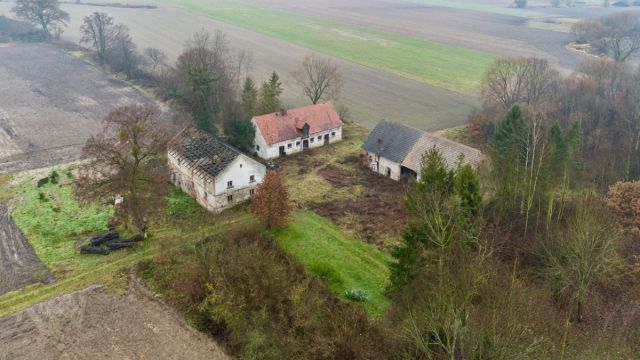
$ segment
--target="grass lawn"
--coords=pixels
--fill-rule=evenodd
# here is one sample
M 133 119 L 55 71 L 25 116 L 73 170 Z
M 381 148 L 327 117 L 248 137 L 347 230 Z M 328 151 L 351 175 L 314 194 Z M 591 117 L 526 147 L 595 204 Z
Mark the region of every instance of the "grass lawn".
M 264 7 L 241 4 L 233 0 L 165 0 L 165 1 L 228 23 L 290 42 L 323 53 L 334 56 L 366 66 L 460 93 L 472 93 L 477 89 L 485 69 L 498 56 L 488 53 L 435 43 L 407 36 L 394 34 L 364 27 L 351 25 Z
M 0 317 L 22 310 L 34 304 L 96 284 L 105 284 L 115 293 L 124 293 L 127 282 L 128 269 L 141 261 L 158 255 L 165 247 L 186 246 L 191 242 L 202 238 L 215 229 L 220 229 L 217 225 L 229 221 L 243 221 L 249 216 L 244 212 L 230 210 L 215 219 L 186 194 L 173 188 L 167 198 L 167 205 L 162 216 L 157 217 L 157 221 L 152 221 L 150 237 L 133 248 L 113 252 L 107 256 L 95 255 L 81 255 L 76 249 L 78 242 L 85 241 L 92 234 L 106 231 L 106 224 L 113 211 L 111 206 L 96 206 L 81 208 L 72 196 L 70 182 L 73 180 L 60 170 L 60 184 L 49 183 L 39 188 L 31 179 L 14 186 L 10 191 L 4 187 L 0 198 L 7 199 L 10 192 L 15 208 L 13 214 L 15 222 L 22 230 L 39 257 L 52 271 L 58 280 L 53 285 L 37 284 L 0 296 Z
M 388 304 L 388 300 L 383 293 L 389 279 L 389 270 L 387 264 L 391 258 L 374 246 L 365 243 L 347 234 L 330 221 L 310 211 L 297 211 L 292 214 L 292 221 L 286 228 L 277 230 L 275 236 L 278 243 L 302 263 L 307 270 L 321 277 L 333 291 L 339 294 L 342 299 L 347 299 L 346 290 L 364 290 L 369 298 L 364 301 L 364 305 L 370 314 L 375 317 L 381 315 Z

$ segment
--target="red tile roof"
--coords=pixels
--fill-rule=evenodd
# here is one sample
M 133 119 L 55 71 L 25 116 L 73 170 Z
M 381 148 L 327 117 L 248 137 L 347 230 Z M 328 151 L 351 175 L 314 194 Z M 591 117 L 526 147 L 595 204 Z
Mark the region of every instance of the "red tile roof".
M 286 110 L 286 112 L 279 112 L 253 117 L 259 131 L 269 145 L 297 138 L 301 136 L 301 130 L 305 123 L 309 125 L 309 134 L 312 134 L 338 128 L 343 126 L 343 122 L 331 102 L 326 102 L 328 103 L 312 105 L 294 109 Z

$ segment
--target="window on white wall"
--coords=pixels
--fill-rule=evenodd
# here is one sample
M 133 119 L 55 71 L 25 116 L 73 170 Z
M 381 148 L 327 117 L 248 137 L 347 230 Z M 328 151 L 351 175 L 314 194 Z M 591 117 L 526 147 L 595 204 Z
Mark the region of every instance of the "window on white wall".
M 314 143 L 315 138 L 310 138 L 310 143 Z
M 228 195 L 227 197 L 227 201 L 230 202 L 234 201 L 233 200 L 233 195 Z
M 255 189 L 250 189 L 250 195 L 255 195 Z
M 296 143 L 296 147 L 300 147 L 300 141 L 297 141 Z
M 334 133 L 333 131 L 331 134 L 332 137 L 335 137 L 336 135 L 335 131 Z
M 255 182 L 255 175 L 251 175 L 249 181 L 249 182 L 253 183 L 251 182 Z
M 289 143 L 287 146 L 287 148 L 291 149 L 293 145 L 291 144 L 293 143 Z
M 233 181 L 228 181 L 227 184 L 227 188 L 232 188 L 233 186 Z

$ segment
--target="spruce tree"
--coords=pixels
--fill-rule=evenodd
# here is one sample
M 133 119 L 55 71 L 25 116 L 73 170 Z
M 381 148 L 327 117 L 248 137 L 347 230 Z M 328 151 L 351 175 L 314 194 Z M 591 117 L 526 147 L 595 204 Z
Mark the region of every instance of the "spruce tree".
M 247 77 L 244 84 L 241 96 L 241 107 L 243 118 L 248 120 L 253 118 L 256 114 L 257 109 L 258 105 L 258 91 L 255 86 L 255 84 L 251 78 Z

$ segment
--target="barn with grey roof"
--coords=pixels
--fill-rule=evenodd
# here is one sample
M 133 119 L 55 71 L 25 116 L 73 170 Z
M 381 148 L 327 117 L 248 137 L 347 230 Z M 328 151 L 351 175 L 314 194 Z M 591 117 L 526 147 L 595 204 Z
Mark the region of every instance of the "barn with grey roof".
M 398 181 L 404 176 L 411 177 L 417 177 L 420 173 L 423 154 L 434 147 L 439 150 L 449 167 L 453 167 L 462 154 L 464 161 L 477 167 L 483 158 L 483 154 L 477 149 L 395 122 L 383 119 L 377 125 L 363 144 L 362 149 L 366 157 L 370 169 Z
M 253 196 L 256 186 L 261 183 L 266 173 L 266 167 L 262 164 L 220 140 L 205 133 L 193 127 L 188 127 L 183 130 L 169 142 L 168 151 L 168 159 L 172 182 L 197 200 L 202 206 L 215 213 L 219 212 Z

